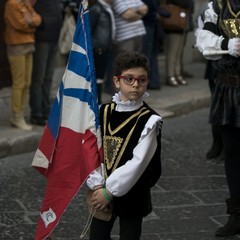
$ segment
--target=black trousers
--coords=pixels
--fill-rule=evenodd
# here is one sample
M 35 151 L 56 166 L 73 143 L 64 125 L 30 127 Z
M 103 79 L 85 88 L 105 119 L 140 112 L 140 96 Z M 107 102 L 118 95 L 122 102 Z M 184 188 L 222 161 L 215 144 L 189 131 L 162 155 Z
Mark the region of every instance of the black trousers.
M 134 217 L 119 217 L 119 230 L 120 240 L 140 240 L 141 233 L 142 227 L 142 217 L 138 217 L 132 216 Z M 113 227 L 115 221 L 117 217 L 115 216 L 114 215 L 110 221 L 104 221 L 93 218 L 92 223 L 90 229 L 90 240 L 111 240 L 111 231 Z
M 231 199 L 232 198 L 240 198 L 240 128 L 235 127 L 227 125 L 223 125 L 225 126 L 221 126 L 221 130 L 224 147 L 225 155 L 225 168 L 226 176 L 228 184 Z

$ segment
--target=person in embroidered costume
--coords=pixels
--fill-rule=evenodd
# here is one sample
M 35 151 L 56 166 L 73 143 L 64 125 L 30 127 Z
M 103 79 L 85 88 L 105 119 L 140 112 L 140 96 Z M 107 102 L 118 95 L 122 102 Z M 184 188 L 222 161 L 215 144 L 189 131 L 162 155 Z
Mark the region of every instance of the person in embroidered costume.
M 90 229 L 90 240 L 105 240 L 110 239 L 111 230 L 117 217 L 119 217 L 120 223 L 120 239 L 140 239 L 141 231 L 142 219 L 152 211 L 151 197 L 150 190 L 157 182 L 161 174 L 161 140 L 162 118 L 143 101 L 148 95 L 146 92 L 150 71 L 148 57 L 138 52 L 132 51 L 119 54 L 116 61 L 115 74 L 113 78 L 114 83 L 119 92 L 114 95 L 111 102 L 101 106 L 100 111 L 101 129 L 102 133 L 104 157 L 104 162 L 102 167 L 91 174 L 87 180 L 87 184 L 90 189 L 96 189 L 91 200 L 95 209 L 105 209 L 111 201 L 113 207 L 112 218 L 108 221 L 103 221 L 93 217 Z
M 216 79 L 216 83 L 212 99 L 210 114 L 210 124 L 219 125 L 220 127 L 224 148 L 224 156 L 225 170 L 230 196 L 226 201 L 227 207 L 227 213 L 230 215 L 227 223 L 216 231 L 215 235 L 220 237 L 234 235 L 240 233 L 240 145 L 240 57 L 240 0 L 215 0 L 208 3 L 208 8 L 204 13 L 204 27 L 197 35 L 197 39 L 196 44 L 198 49 L 203 52 L 207 59 L 212 60 L 213 66 L 218 72 Z M 225 50 L 224 55 L 222 50 Z

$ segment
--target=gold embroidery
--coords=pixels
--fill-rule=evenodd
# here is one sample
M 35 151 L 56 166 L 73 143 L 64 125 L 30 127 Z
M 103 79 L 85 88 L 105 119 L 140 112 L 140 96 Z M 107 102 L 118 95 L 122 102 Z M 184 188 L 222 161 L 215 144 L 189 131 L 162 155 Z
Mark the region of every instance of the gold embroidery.
M 227 34 L 228 37 L 231 38 L 240 37 L 240 19 L 226 19 L 228 20 L 223 20 L 224 24 Z
M 131 130 L 130 131 L 126 138 L 124 143 L 123 144 L 121 148 L 121 150 L 116 160 L 116 161 L 112 170 L 112 172 L 116 169 L 119 163 L 126 148 L 128 144 L 134 130 L 140 117 L 150 112 L 151 111 L 147 110 L 146 111 L 142 113 L 139 115 L 137 120 L 135 124 Z
M 104 151 L 104 158 L 106 165 L 107 170 L 111 169 L 113 165 L 119 150 L 123 141 L 123 138 L 112 136 L 105 136 L 103 137 L 103 141 L 104 147 L 103 145 Z
M 230 38 L 240 37 L 240 19 L 238 19 L 238 18 L 240 14 L 240 10 L 238 13 L 234 13 L 233 11 L 230 3 L 229 0 L 227 0 L 227 6 L 230 13 L 234 18 L 227 19 L 223 20 L 220 16 L 220 25 L 226 35 Z M 218 6 L 221 12 L 222 8 L 222 4 L 220 0 L 218 0 Z
M 146 107 L 143 107 L 143 108 L 139 110 L 139 111 L 132 115 L 121 124 L 115 129 L 113 130 L 112 131 L 110 123 L 109 121 L 108 128 L 108 129 L 111 135 L 114 135 L 115 134 L 125 126 L 134 118 L 139 115 L 142 111 L 146 110 Z
M 104 111 L 104 127 L 103 125 L 104 131 L 104 135 L 106 135 L 106 126 L 107 118 L 107 114 L 109 106 L 110 105 L 106 105 Z
M 110 136 L 106 136 L 107 120 L 107 114 L 109 109 L 109 105 L 106 105 L 105 109 L 104 110 L 104 127 L 103 125 L 104 131 L 103 141 L 104 157 L 105 165 L 106 167 L 104 168 L 105 176 L 108 177 L 107 170 L 111 170 L 112 173 L 117 167 L 128 144 L 134 130 L 140 117 L 150 112 L 146 107 L 141 108 L 139 111 L 132 115 L 116 128 L 116 129 L 112 130 L 110 125 L 110 121 L 108 124 L 108 128 Z M 128 134 L 125 140 L 119 137 L 113 136 L 115 134 L 119 131 L 125 126 L 134 118 L 137 117 L 136 121 L 134 125 Z M 111 110 L 110 108 L 111 113 L 114 108 L 114 104 L 111 104 Z

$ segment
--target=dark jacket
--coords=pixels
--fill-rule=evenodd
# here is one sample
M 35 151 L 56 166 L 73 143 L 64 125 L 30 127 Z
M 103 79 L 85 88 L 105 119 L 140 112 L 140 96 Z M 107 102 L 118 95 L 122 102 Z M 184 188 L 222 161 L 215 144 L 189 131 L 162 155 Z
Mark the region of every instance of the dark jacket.
M 60 0 L 47 0 L 45 1 L 37 1 L 35 5 L 34 4 L 34 8 L 38 14 L 42 17 L 42 21 L 41 25 L 37 28 L 35 35 L 37 43 L 39 41 L 58 41 L 59 36 L 61 27 L 62 25 L 62 15 L 60 5 Z
M 98 1 L 97 3 L 90 8 L 90 20 L 92 31 L 92 35 L 93 47 L 97 49 L 98 48 L 106 49 L 111 47 L 112 41 L 112 23 L 110 15 Z
M 158 11 L 159 7 L 158 0 L 143 0 L 143 2 L 147 5 L 149 10 L 148 9 L 148 13 L 144 16 L 142 20 L 145 22 L 143 23 L 154 23 L 158 22 Z

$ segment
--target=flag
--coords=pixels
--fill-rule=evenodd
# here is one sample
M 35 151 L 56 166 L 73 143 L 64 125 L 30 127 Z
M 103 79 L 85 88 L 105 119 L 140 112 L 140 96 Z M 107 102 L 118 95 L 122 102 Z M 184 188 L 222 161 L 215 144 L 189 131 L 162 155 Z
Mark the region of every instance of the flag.
M 67 65 L 62 79 L 47 123 L 44 129 L 41 140 L 32 162 L 32 166 L 47 178 L 47 183 L 39 220 L 35 236 L 35 240 L 39 240 L 46 239 L 51 233 L 57 225 L 62 215 L 71 201 L 78 192 L 91 172 L 100 166 L 102 158 L 102 151 L 97 94 L 97 89 L 93 59 L 91 33 L 89 17 L 88 0 L 82 0 L 79 9 L 79 14 L 72 45 Z

